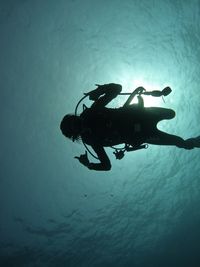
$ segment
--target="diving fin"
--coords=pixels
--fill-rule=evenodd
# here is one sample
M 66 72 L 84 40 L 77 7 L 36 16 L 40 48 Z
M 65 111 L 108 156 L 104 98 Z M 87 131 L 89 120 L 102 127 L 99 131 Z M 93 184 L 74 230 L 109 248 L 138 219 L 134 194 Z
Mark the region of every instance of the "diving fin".
M 200 136 L 196 136 L 198 137 L 188 139 L 186 140 L 188 143 L 189 144 L 190 143 L 191 148 L 200 148 Z
M 193 141 L 194 147 L 200 148 L 200 136 L 197 136 L 199 137 L 193 138 Z

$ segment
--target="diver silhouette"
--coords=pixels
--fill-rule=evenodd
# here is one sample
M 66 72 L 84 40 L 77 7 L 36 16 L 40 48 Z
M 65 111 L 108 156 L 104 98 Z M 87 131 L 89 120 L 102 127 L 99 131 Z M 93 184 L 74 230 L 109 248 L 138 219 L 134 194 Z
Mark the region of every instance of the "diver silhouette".
M 94 101 L 90 108 L 88 108 L 83 104 L 83 111 L 80 115 L 74 114 L 65 115 L 60 124 L 60 128 L 65 137 L 70 138 L 73 142 L 81 140 L 85 146 L 90 145 L 95 152 L 100 163 L 92 163 L 88 161 L 87 150 L 84 154 L 75 157 L 82 164 L 92 170 L 101 170 L 107 171 L 111 169 L 111 164 L 109 158 L 106 153 L 104 147 L 112 147 L 121 144 L 125 144 L 123 148 L 119 149 L 114 147 L 116 159 L 122 159 L 126 151 L 133 151 L 144 148 L 147 148 L 148 144 L 168 146 L 174 146 L 190 150 L 196 147 L 200 147 L 200 137 L 192 138 L 185 140 L 181 137 L 160 131 L 157 127 L 158 122 L 165 119 L 169 120 L 175 117 L 175 112 L 171 109 L 156 107 L 144 107 L 144 103 L 142 95 L 163 96 L 167 96 L 171 91 L 170 87 L 166 87 L 161 91 L 156 90 L 156 91 L 147 92 L 143 87 L 139 87 L 134 90 L 122 107 L 116 108 L 109 108 L 105 107 L 109 102 L 120 94 L 122 89 L 122 85 L 111 83 L 110 84 L 98 85 L 96 89 L 84 94 L 84 98 L 88 96 L 90 100 Z M 131 102 L 136 95 L 138 99 L 138 104 L 131 104 Z

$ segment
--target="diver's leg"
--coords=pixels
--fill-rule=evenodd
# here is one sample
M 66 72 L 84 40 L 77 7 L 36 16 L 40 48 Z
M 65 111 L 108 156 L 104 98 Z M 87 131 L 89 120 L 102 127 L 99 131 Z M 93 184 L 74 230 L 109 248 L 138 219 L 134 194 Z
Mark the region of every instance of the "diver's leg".
M 187 139 L 187 141 L 192 143 L 194 146 L 194 147 L 199 148 L 200 148 L 200 136 L 196 136 L 198 137 L 192 138 Z
M 195 146 L 193 141 L 192 138 L 187 140 L 185 140 L 182 138 L 178 136 L 174 135 L 168 134 L 159 130 L 156 130 L 152 136 L 148 138 L 147 138 L 146 142 L 150 144 L 160 145 L 171 146 L 176 146 L 180 148 L 189 149 L 193 149 Z

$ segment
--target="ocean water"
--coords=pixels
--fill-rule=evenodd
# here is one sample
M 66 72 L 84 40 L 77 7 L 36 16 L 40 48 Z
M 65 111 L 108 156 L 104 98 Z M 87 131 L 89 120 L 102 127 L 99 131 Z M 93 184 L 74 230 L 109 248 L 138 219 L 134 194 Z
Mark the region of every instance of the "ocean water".
M 106 150 L 112 162 L 112 170 L 108 172 L 91 171 L 81 165 L 73 157 L 84 153 L 85 149 L 81 144 L 74 144 L 63 137 L 59 129 L 60 121 L 65 114 L 74 112 L 75 106 L 84 93 L 95 88 L 95 83 L 103 84 L 112 82 L 122 84 L 124 92 L 130 92 L 140 84 L 149 90 L 162 89 L 167 85 L 172 88 L 172 93 L 165 98 L 165 102 L 158 98 L 145 97 L 145 106 L 162 106 L 176 110 L 176 116 L 173 120 L 160 123 L 159 128 L 167 132 L 186 138 L 198 136 L 200 132 L 199 122 L 200 118 L 200 0 L 194 0 L 83 0 L 33 0 L 0 0 L 0 95 L 1 141 L 0 158 L 1 162 L 0 175 L 0 266 L 5 267 L 194 267 L 200 266 L 200 211 L 199 207 L 200 195 L 200 150 L 196 149 L 189 151 L 175 147 L 149 146 L 148 149 L 126 154 L 123 160 L 117 161 L 109 148 Z M 116 107 L 124 102 L 125 98 L 121 96 L 112 103 Z

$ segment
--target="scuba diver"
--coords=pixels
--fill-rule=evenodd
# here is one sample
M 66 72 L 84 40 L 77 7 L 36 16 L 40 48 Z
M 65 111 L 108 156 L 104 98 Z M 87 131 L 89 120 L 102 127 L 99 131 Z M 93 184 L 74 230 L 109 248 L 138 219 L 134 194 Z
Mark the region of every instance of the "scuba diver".
M 156 107 L 144 107 L 144 103 L 142 95 L 151 95 L 156 97 L 167 96 L 171 91 L 171 87 L 166 87 L 161 91 L 156 90 L 154 91 L 148 92 L 142 87 L 136 88 L 129 96 L 127 100 L 122 107 L 116 108 L 107 108 L 106 105 L 120 94 L 125 94 L 127 93 L 121 93 L 122 86 L 111 82 L 110 84 L 98 85 L 96 89 L 84 94 L 85 96 L 81 99 L 76 107 L 75 114 L 71 114 L 65 115 L 60 124 L 60 128 L 64 136 L 74 141 L 72 142 L 81 140 L 91 155 L 100 161 L 99 163 L 93 163 L 88 161 L 87 150 L 84 154 L 74 157 L 83 165 L 92 170 L 107 171 L 111 169 L 111 163 L 105 151 L 104 147 L 112 147 L 115 151 L 113 152 L 117 160 L 118 159 L 122 159 L 125 152 L 134 151 L 148 147 L 148 144 L 168 146 L 174 146 L 190 150 L 196 147 L 200 147 L 200 137 L 192 138 L 185 140 L 181 137 L 163 132 L 156 128 L 159 121 L 166 119 L 168 120 L 175 117 L 175 112 L 171 109 Z M 77 109 L 79 104 L 86 96 L 93 102 L 90 108 L 83 105 L 83 110 L 81 114 L 77 116 Z M 136 95 L 138 99 L 138 104 L 131 104 L 131 102 Z M 97 157 L 93 155 L 87 147 L 88 144 L 96 153 Z M 124 148 L 116 148 L 115 145 L 124 144 Z

